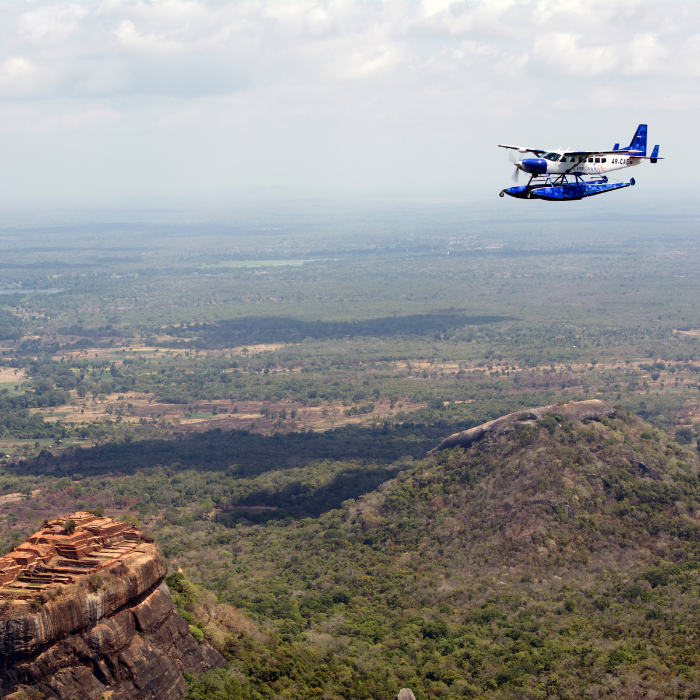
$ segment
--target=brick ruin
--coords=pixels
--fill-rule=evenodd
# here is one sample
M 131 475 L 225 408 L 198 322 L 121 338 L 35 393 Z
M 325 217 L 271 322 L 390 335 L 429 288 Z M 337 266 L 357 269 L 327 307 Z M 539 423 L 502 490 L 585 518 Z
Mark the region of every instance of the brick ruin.
M 80 511 L 48 522 L 22 544 L 0 559 L 0 598 L 20 600 L 35 598 L 39 593 L 74 583 L 81 577 L 118 563 L 136 550 L 142 541 L 142 533 L 131 525 L 106 517 L 100 517 L 87 512 Z M 70 520 L 76 527 L 66 527 Z

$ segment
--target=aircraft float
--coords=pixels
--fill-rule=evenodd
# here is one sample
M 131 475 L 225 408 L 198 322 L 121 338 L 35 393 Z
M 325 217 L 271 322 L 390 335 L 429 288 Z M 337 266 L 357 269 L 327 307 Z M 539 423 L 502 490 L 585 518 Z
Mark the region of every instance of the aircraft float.
M 513 159 L 515 169 L 514 178 L 516 182 L 521 171 L 531 176 L 527 185 L 503 189 L 500 194 L 522 199 L 539 199 L 553 201 L 578 200 L 635 185 L 634 177 L 627 182 L 609 182 L 606 173 L 639 165 L 646 160 L 656 164 L 659 159 L 659 145 L 654 146 L 651 155 L 647 158 L 647 124 L 640 124 L 629 146 L 621 149 L 616 143 L 612 150 L 588 151 L 548 150 L 499 144 L 503 148 L 523 154 L 532 154 L 536 157 L 522 157 L 518 160 Z

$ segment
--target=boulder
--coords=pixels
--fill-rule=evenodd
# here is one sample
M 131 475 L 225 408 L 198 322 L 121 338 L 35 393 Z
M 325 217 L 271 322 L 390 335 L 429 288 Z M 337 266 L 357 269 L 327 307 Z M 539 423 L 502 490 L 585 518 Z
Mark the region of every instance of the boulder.
M 407 688 L 404 688 L 399 691 L 397 695 L 394 696 L 393 700 L 416 700 L 415 696 L 411 690 Z

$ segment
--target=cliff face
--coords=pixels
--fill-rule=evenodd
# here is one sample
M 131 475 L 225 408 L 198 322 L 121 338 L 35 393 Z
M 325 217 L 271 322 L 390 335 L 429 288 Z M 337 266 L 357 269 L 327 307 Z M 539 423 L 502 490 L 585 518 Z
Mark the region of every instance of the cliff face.
M 9 700 L 19 700 L 27 691 L 39 690 L 48 698 L 94 700 L 104 697 L 113 700 L 178 700 L 187 691 L 183 673 L 198 675 L 225 662 L 209 645 L 197 643 L 189 633 L 188 624 L 174 611 L 167 586 L 162 582 L 140 602 L 98 620 L 96 624 L 48 644 L 40 653 L 21 659 L 1 672 L 0 679 L 3 696 Z M 21 628 L 23 620 L 10 620 L 5 628 Z M 56 604 L 53 612 L 60 615 L 62 609 Z M 20 691 L 4 694 L 19 687 Z
M 142 542 L 110 561 L 96 572 L 74 577 L 68 586 L 48 589 L 39 599 L 6 595 L 0 601 L 0 697 L 17 700 L 38 689 L 47 698 L 94 700 L 104 697 L 113 700 L 177 700 L 186 690 L 183 673 L 198 674 L 224 664 L 224 659 L 208 645 L 199 643 L 190 635 L 187 623 L 174 610 L 164 578 L 166 573 L 165 560 L 156 545 Z

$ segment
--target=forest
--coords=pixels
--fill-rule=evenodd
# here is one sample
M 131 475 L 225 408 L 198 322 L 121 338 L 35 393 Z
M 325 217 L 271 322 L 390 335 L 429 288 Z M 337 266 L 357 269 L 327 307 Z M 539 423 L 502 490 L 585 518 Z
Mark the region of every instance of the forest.
M 226 223 L 125 223 L 0 229 L 4 253 L 0 270 L 0 547 L 5 554 L 46 518 L 86 508 L 139 524 L 161 547 L 169 563 L 168 585 L 196 640 L 209 640 L 227 658 L 228 668 L 189 680 L 189 698 L 390 700 L 400 687 L 410 686 L 418 697 L 543 698 L 614 697 L 700 697 L 700 653 L 695 639 L 698 562 L 700 374 L 699 262 L 693 219 L 612 221 L 602 209 L 562 226 L 561 213 L 539 213 L 523 220 L 496 219 L 465 205 L 324 205 L 314 202 L 238 209 Z M 600 398 L 617 407 L 615 420 L 581 424 L 551 419 L 492 444 L 425 457 L 445 436 L 529 407 Z M 511 479 L 528 477 L 518 492 Z

